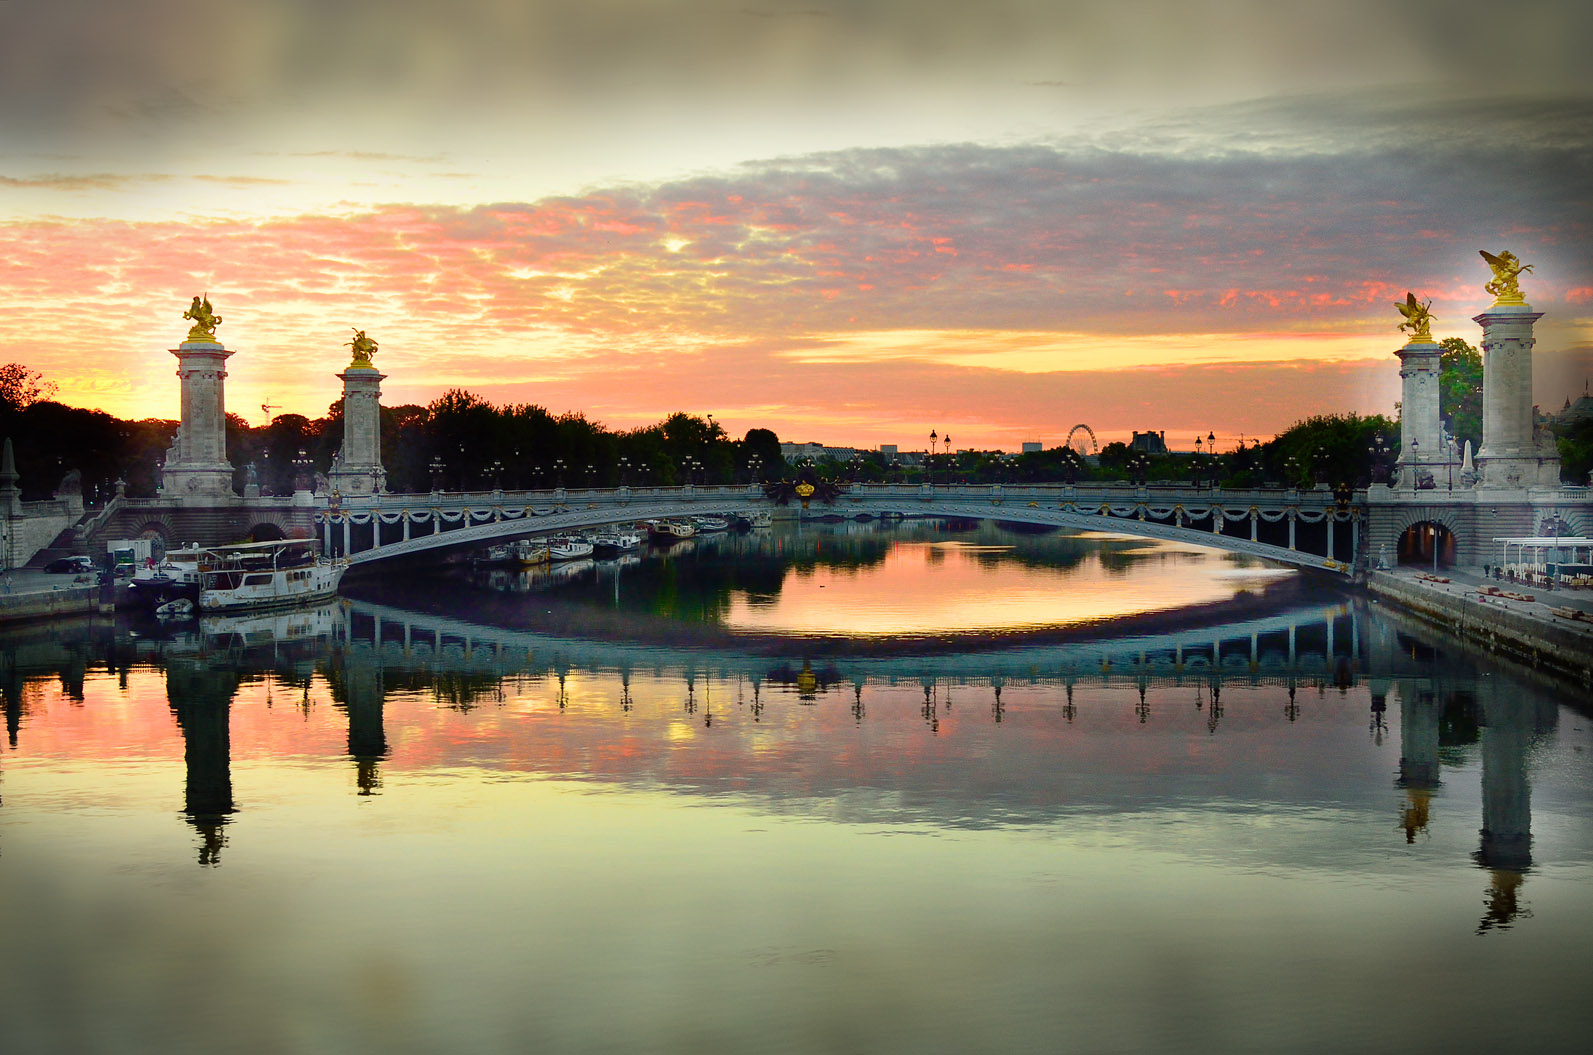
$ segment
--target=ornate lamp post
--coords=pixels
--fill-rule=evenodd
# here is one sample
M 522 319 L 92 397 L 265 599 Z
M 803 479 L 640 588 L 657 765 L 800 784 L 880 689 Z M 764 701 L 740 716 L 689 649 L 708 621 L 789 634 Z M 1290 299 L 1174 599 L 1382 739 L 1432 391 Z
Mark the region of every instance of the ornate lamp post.
M 622 487 L 628 485 L 628 478 L 630 463 L 627 456 L 621 456 L 619 460 L 619 483 Z
M 1445 425 L 1441 424 L 1440 428 L 1448 479 L 1447 487 L 1448 491 L 1453 492 L 1454 441 L 1452 435 Z
M 494 459 L 490 467 L 493 483 L 493 491 L 501 491 L 501 477 L 504 466 L 500 459 Z
M 445 465 L 439 454 L 430 461 L 431 489 L 435 494 L 442 490 L 442 481 Z
M 1319 445 L 1313 452 L 1314 474 L 1314 481 L 1318 486 L 1326 482 L 1326 467 L 1329 456 L 1325 449 Z
M 1388 471 L 1387 456 L 1392 452 L 1385 437 L 1380 431 L 1374 434 L 1372 445 L 1368 446 L 1367 450 L 1370 462 L 1370 477 L 1372 483 L 1388 484 Z
M 1072 447 L 1064 447 L 1059 455 L 1059 459 L 1063 475 L 1064 481 L 1070 485 L 1076 482 L 1080 467 L 1080 456 Z
M 1302 466 L 1298 459 L 1292 455 L 1285 459 L 1284 468 L 1286 478 L 1285 483 L 1290 490 L 1298 489 Z
M 1193 486 L 1199 487 L 1202 474 L 1203 450 L 1203 439 L 1197 435 L 1195 439 L 1195 451 L 1196 457 L 1193 464 Z
M 563 458 L 556 458 L 554 464 L 554 471 L 557 488 L 564 488 L 564 477 L 565 463 Z
M 933 483 L 933 460 L 938 442 L 939 437 L 937 431 L 932 429 L 929 435 L 930 443 L 928 456 L 926 458 L 926 471 L 927 481 L 932 487 Z
M 1218 464 L 1216 460 L 1216 439 L 1213 431 L 1209 431 L 1207 437 L 1207 454 L 1209 473 L 1209 487 L 1216 488 L 1218 481 Z
M 300 448 L 297 456 L 293 461 L 295 472 L 295 491 L 311 490 L 313 483 L 313 462 L 308 456 L 305 449 Z

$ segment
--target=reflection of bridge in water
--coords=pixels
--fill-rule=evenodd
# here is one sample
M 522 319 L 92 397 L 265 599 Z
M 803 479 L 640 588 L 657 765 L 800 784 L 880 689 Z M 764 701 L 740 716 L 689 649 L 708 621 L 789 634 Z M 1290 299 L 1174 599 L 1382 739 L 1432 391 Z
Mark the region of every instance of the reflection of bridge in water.
M 1124 706 L 1139 694 L 1135 726 L 1175 720 L 1151 707 L 1171 686 L 1191 686 L 1206 701 L 1205 732 L 1221 737 L 1223 710 L 1265 702 L 1270 722 L 1295 721 L 1301 710 L 1295 691 L 1357 693 L 1372 737 L 1399 736 L 1399 824 L 1412 842 L 1432 827 L 1434 801 L 1462 750 L 1481 760 L 1482 821 L 1473 861 L 1490 872 L 1482 929 L 1506 925 L 1520 912 L 1522 883 L 1532 866 L 1530 754 L 1538 737 L 1554 730 L 1558 711 L 1552 694 L 1505 670 L 1482 671 L 1377 611 L 1347 602 L 1149 638 L 1041 645 L 984 654 L 779 658 L 730 650 L 685 650 L 560 638 L 359 602 L 337 602 L 316 609 L 248 619 L 209 619 L 166 640 L 41 634 L 0 644 L 0 680 L 11 744 L 18 742 L 27 681 L 47 676 L 81 697 L 86 676 L 100 666 L 123 675 L 149 663 L 164 669 L 170 710 L 184 740 L 187 777 L 183 812 L 200 836 L 199 861 L 217 862 L 237 812 L 232 783 L 230 714 L 241 687 L 267 679 L 309 692 L 319 677 L 347 721 L 346 757 L 353 762 L 358 793 L 374 793 L 392 753 L 385 714 L 395 689 L 429 691 L 439 705 L 463 711 L 502 696 L 504 686 L 542 679 L 562 715 L 566 680 L 583 682 L 584 705 L 545 736 L 633 737 L 635 725 L 602 732 L 614 718 L 591 724 L 590 689 L 606 682 L 616 694 L 614 717 L 629 713 L 631 680 L 676 689 L 686 720 L 706 726 L 733 716 L 713 713 L 711 695 L 749 686 L 751 721 L 834 700 L 846 725 L 901 720 L 901 714 L 870 711 L 871 696 L 901 702 L 903 689 L 924 694 L 922 718 L 929 735 L 968 738 L 974 725 L 996 730 L 1007 717 L 1002 692 L 1049 686 L 1053 719 L 1036 726 L 1033 694 L 1017 731 L 979 745 L 1004 754 L 1017 806 L 1002 799 L 1001 815 L 1045 823 L 1078 804 L 1078 786 L 1052 783 L 1069 780 L 1061 731 L 1072 727 L 1074 715 Z M 646 775 L 647 751 L 603 752 L 606 759 L 629 757 L 644 770 L 590 771 L 592 746 L 556 749 L 536 766 L 555 775 L 627 781 Z M 895 796 L 930 798 L 916 783 L 938 763 L 928 758 L 869 774 Z M 767 765 L 749 741 L 721 741 L 743 778 Z M 984 807 L 964 805 L 945 818 L 924 805 L 934 823 L 966 823 Z M 842 784 L 802 783 L 806 795 L 841 795 Z M 669 784 L 691 792 L 692 776 L 671 769 Z M 952 690 L 958 694 L 957 726 L 946 727 Z M 1147 809 L 1140 797 L 1104 808 Z M 715 782 L 704 774 L 702 792 L 711 793 Z M 977 795 L 1006 794 L 983 786 Z

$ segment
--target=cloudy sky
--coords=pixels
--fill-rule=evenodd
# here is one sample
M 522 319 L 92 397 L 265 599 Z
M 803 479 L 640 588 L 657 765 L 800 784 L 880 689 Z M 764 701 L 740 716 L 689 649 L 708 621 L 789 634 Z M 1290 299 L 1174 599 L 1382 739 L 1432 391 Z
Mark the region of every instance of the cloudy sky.
M 1593 8 L 1570 2 L 1122 2 L 911 0 L 561 0 L 0 0 L 0 358 L 40 369 L 70 402 L 131 416 L 178 416 L 172 356 L 190 296 L 208 290 L 230 349 L 229 407 L 259 424 L 262 404 L 318 416 L 336 396 L 351 325 L 379 339 L 386 403 L 427 402 L 451 385 L 628 427 L 680 410 L 713 414 L 733 433 L 767 425 L 788 439 L 920 447 L 931 427 L 970 447 L 1058 441 L 1080 421 L 1107 439 L 1154 427 L 1183 447 L 1197 435 L 1269 435 L 1310 412 L 1390 410 L 1398 390 L 1394 299 L 1432 297 L 1438 335 L 1476 339 L 1488 273 L 1476 251 L 1511 249 L 1536 267 L 1523 286 L 1538 311 L 1537 398 L 1556 407 L 1593 375 L 1593 81 L 1586 72 Z

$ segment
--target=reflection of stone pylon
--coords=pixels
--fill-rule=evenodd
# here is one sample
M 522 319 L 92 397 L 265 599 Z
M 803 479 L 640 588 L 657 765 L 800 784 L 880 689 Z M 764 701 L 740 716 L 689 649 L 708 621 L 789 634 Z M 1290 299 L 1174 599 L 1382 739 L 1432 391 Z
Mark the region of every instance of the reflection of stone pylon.
M 1530 784 L 1527 771 L 1527 753 L 1533 735 L 1534 701 L 1524 694 L 1500 689 L 1497 685 L 1490 685 L 1481 710 L 1482 801 L 1483 819 L 1475 860 L 1491 873 L 1490 887 L 1485 895 L 1485 912 L 1477 932 L 1506 927 L 1519 916 L 1530 915 L 1521 909 L 1520 889 L 1531 866 L 1531 817 Z
M 360 795 L 371 795 L 381 788 L 380 762 L 387 756 L 389 749 L 384 730 L 384 682 L 380 670 L 367 650 L 361 649 L 347 652 L 348 659 L 344 666 L 342 683 L 348 720 L 348 753 L 356 767 L 356 785 Z
M 1520 889 L 1524 884 L 1524 875 L 1518 871 L 1492 870 L 1490 885 L 1484 896 L 1485 912 L 1478 926 L 1478 935 L 1493 929 L 1506 929 L 1519 917 L 1531 918 L 1531 909 L 1522 909 L 1520 902 Z
M 239 682 L 236 673 L 212 670 L 197 661 L 191 664 L 172 661 L 166 668 L 168 702 L 184 737 L 186 776 L 184 814 L 200 835 L 199 864 L 207 866 L 219 865 L 219 855 L 226 841 L 222 830 L 235 810 L 230 773 L 230 704 Z
M 1494 691 L 1484 702 L 1482 738 L 1482 782 L 1483 816 L 1478 859 L 1485 867 L 1524 871 L 1530 867 L 1531 820 L 1530 785 L 1527 774 L 1526 757 L 1532 734 L 1532 715 L 1529 702 L 1518 695 Z

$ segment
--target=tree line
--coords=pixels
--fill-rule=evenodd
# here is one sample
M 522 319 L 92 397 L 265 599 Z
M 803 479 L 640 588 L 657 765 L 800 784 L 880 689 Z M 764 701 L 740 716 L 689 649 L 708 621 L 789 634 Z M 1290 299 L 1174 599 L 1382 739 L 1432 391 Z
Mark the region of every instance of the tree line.
M 1270 440 L 1241 442 L 1224 451 L 1152 453 L 1114 442 L 1089 455 L 1065 446 L 1016 455 L 991 450 L 919 454 L 910 463 L 871 452 L 846 461 L 787 464 L 774 432 L 758 427 L 733 440 L 713 417 L 677 412 L 647 427 L 615 431 L 576 413 L 554 414 L 535 404 L 495 405 L 476 394 L 456 387 L 427 404 L 381 408 L 381 449 L 390 491 L 470 491 L 698 484 L 769 483 L 801 477 L 838 484 L 854 481 L 1004 483 L 1109 480 L 1197 482 L 1229 487 L 1280 485 L 1358 487 L 1383 477 L 1398 452 L 1399 421 L 1382 415 L 1333 414 L 1306 418 Z M 0 366 L 0 437 L 12 437 L 25 498 L 48 497 L 71 469 L 81 473 L 83 494 L 92 503 L 110 498 L 121 481 L 131 497 L 153 496 L 178 422 L 161 419 L 128 420 L 55 402 L 53 383 L 18 363 Z M 239 494 L 251 480 L 266 494 L 289 494 L 306 479 L 327 472 L 343 440 L 341 399 L 320 419 L 285 413 L 258 427 L 227 414 L 227 448 Z M 1459 445 L 1481 446 L 1481 354 L 1460 339 L 1443 341 L 1440 412 Z M 1593 466 L 1593 425 L 1584 424 L 1558 437 L 1567 480 L 1584 481 Z

